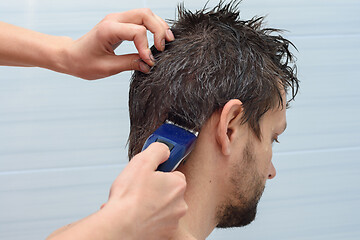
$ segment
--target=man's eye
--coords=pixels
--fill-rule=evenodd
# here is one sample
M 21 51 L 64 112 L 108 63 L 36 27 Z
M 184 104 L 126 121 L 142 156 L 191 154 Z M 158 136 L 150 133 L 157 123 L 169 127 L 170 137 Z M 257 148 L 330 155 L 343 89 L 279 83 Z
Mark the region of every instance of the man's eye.
M 276 138 L 273 138 L 272 143 L 273 145 L 274 142 L 279 143 L 280 143 L 278 139 L 278 137 L 274 137 Z

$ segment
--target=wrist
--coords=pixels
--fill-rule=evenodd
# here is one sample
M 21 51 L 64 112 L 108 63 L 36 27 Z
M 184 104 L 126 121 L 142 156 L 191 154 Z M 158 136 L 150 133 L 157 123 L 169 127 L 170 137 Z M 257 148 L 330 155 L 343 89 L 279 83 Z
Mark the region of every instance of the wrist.
M 54 48 L 51 52 L 49 59 L 50 59 L 48 68 L 54 71 L 67 74 L 73 75 L 70 70 L 72 65 L 69 50 L 74 41 L 69 37 L 61 36 L 62 37 L 57 37 L 57 41 L 54 45 L 53 44 Z
M 132 216 L 131 212 L 131 208 L 127 207 L 122 200 L 122 203 L 109 201 L 103 208 L 96 213 L 98 221 L 102 224 L 103 228 L 106 233 L 107 237 L 104 239 L 118 239 L 137 240 L 136 233 L 135 225 L 136 220 L 131 217 Z

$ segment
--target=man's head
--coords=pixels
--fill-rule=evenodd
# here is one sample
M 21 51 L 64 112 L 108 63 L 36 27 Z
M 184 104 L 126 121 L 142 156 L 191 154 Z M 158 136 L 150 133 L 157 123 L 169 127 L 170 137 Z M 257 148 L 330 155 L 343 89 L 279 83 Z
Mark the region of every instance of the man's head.
M 205 166 L 208 168 L 200 173 L 207 174 L 214 180 L 213 184 L 221 188 L 221 196 L 217 197 L 218 203 L 215 217 L 219 227 L 226 227 L 246 225 L 254 219 L 257 203 L 261 196 L 266 179 L 275 177 L 275 170 L 271 162 L 271 145 L 286 128 L 286 93 L 291 93 L 289 101 L 295 97 L 298 87 L 295 65 L 291 65 L 293 58 L 289 50 L 290 42 L 279 35 L 279 30 L 262 27 L 262 17 L 240 21 L 237 1 L 227 4 L 221 4 L 209 11 L 205 9 L 193 13 L 179 6 L 179 16 L 171 28 L 175 36 L 175 41 L 166 44 L 165 52 L 153 51 L 156 63 L 149 74 L 135 72 L 132 77 L 129 99 L 130 117 L 129 158 L 140 152 L 147 137 L 166 120 L 200 132 L 196 145 L 185 166 L 180 167 L 189 181 L 195 175 L 190 172 Z

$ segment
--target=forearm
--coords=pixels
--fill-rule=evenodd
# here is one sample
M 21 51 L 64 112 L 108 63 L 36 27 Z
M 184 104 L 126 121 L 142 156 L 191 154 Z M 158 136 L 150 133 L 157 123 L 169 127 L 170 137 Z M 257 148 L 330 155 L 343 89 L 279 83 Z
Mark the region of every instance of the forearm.
M 15 66 L 41 67 L 60 72 L 66 72 L 67 64 L 66 58 L 67 58 L 65 49 L 74 41 L 67 37 L 53 36 L 41 33 L 26 29 L 2 22 L 0 22 L 0 65 Z
M 101 210 L 87 217 L 76 222 L 61 228 L 57 230 L 47 237 L 47 240 L 83 240 L 114 240 L 119 239 L 119 235 L 122 239 L 126 239 L 131 240 L 135 238 L 130 233 L 124 212 L 120 216 L 114 217 L 114 213 L 105 210 Z M 137 233 L 131 233 L 134 235 Z
M 133 157 L 130 162 L 112 184 L 109 196 L 109 200 L 103 205 L 99 211 L 75 223 L 59 229 L 49 236 L 46 240 L 70 240 L 74 239 L 79 240 L 84 239 L 89 240 L 93 239 L 100 240 L 126 240 L 159 240 L 172 239 L 177 230 L 179 221 L 186 213 L 187 209 L 187 205 L 184 199 L 186 184 L 185 176 L 179 172 L 165 173 L 156 171 L 159 165 L 169 158 L 170 152 L 168 147 L 162 143 L 153 143 L 147 149 Z

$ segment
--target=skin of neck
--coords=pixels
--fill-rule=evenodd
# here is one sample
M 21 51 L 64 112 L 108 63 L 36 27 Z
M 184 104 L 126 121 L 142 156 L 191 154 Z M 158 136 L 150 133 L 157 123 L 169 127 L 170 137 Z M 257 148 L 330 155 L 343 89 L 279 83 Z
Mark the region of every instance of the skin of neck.
M 215 116 L 208 120 L 202 129 L 199 135 L 194 149 L 183 164 L 181 164 L 177 170 L 183 172 L 186 177 L 187 187 L 185 194 L 185 200 L 188 205 L 188 213 L 179 221 L 179 228 L 173 239 L 205 239 L 214 229 L 218 222 L 216 216 L 217 206 L 223 201 L 224 191 L 224 175 L 225 173 L 224 166 L 220 166 L 221 161 L 224 157 L 221 153 L 219 146 L 214 135 L 216 131 L 217 123 L 217 117 Z

